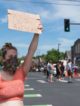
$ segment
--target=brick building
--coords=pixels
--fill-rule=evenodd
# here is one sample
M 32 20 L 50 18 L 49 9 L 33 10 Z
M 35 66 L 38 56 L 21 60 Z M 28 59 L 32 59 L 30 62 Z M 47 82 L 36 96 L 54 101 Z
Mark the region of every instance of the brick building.
M 74 63 L 78 65 L 80 65 L 80 39 L 77 39 L 74 43 L 74 44 L 71 48 L 71 58 L 73 62 Z

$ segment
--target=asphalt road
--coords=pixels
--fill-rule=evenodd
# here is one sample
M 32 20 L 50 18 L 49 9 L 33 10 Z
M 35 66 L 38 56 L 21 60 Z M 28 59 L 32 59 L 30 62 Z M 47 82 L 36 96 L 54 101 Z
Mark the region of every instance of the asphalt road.
M 67 80 L 66 78 L 65 81 L 61 81 L 55 80 L 55 81 L 51 83 L 47 82 L 46 78 L 43 73 L 39 72 L 30 72 L 28 76 L 28 78 L 25 82 L 25 87 L 24 102 L 25 106 L 80 106 L 80 80 L 79 78 L 73 79 L 73 83 L 67 83 L 66 79 Z

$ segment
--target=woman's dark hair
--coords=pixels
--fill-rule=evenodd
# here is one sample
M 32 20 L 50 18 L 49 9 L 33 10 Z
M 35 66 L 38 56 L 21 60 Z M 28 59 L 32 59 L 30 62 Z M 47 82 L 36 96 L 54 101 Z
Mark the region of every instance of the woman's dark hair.
M 5 45 L 3 46 L 1 50 L 2 52 L 2 56 L 4 59 L 7 52 L 7 50 L 13 49 L 17 52 L 16 46 L 15 48 L 11 43 L 5 43 Z
M 5 45 L 3 46 L 1 50 L 2 50 L 2 54 L 3 62 L 3 70 L 7 72 L 11 75 L 14 75 L 16 71 L 18 64 L 18 62 L 17 55 L 13 57 L 11 56 L 8 60 L 4 61 L 5 57 L 6 54 L 8 50 L 13 49 L 17 52 L 17 49 L 10 43 L 5 43 Z

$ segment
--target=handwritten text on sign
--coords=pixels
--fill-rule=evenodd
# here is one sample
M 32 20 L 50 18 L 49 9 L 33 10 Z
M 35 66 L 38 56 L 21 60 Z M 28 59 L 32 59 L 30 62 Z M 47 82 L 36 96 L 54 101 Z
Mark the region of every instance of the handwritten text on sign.
M 28 32 L 41 33 L 41 31 L 42 30 L 38 29 L 38 27 L 40 23 L 40 16 L 38 15 L 28 13 L 11 10 L 8 10 L 8 28 L 11 29 L 22 31 Z

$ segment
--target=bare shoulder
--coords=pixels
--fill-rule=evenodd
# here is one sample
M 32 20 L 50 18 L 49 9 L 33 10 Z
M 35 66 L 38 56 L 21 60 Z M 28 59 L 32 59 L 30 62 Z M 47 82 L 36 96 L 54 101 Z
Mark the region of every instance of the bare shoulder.
M 13 78 L 14 77 L 10 75 L 3 71 L 0 71 L 0 75 L 3 80 L 12 80 Z

